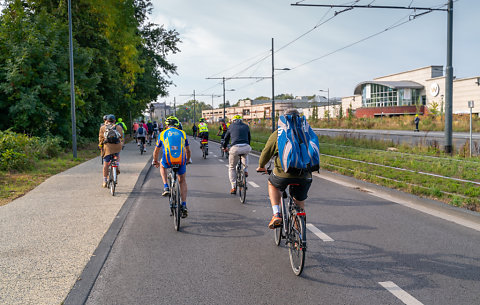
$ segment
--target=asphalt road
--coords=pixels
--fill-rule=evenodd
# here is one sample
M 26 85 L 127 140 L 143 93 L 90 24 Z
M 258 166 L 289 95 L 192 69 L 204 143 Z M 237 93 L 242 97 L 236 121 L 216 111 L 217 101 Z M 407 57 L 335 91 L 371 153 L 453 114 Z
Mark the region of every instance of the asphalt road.
M 266 177 L 253 172 L 259 159 L 251 156 L 249 182 L 253 182 L 260 187 L 249 186 L 246 204 L 241 204 L 238 197 L 230 196 L 226 162 L 213 155 L 219 155 L 218 146 L 213 142 L 207 160 L 201 159 L 198 143 L 192 141 L 193 163 L 187 169 L 189 218 L 182 220 L 180 232 L 174 231 L 173 221 L 169 214 L 167 198 L 161 197 L 162 182 L 158 170 L 151 170 L 99 275 L 86 304 L 367 304 L 371 305 L 400 304 L 480 304 L 480 233 L 476 231 L 370 195 L 362 191 L 338 185 L 315 177 L 307 203 L 307 222 L 333 239 L 327 242 L 308 230 L 308 248 L 304 272 L 300 277 L 295 276 L 290 267 L 287 248 L 274 246 L 273 232 L 266 227 L 272 213 L 266 192 Z

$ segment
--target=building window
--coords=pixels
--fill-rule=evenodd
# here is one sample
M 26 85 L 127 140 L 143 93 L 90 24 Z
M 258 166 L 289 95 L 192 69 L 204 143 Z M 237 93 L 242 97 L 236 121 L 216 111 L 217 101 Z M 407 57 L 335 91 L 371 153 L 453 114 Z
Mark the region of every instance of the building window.
M 420 96 L 420 89 L 402 88 L 403 89 L 392 88 L 385 86 L 377 84 L 366 84 L 362 90 L 362 107 L 379 107 L 400 106 L 415 105 L 422 102 Z

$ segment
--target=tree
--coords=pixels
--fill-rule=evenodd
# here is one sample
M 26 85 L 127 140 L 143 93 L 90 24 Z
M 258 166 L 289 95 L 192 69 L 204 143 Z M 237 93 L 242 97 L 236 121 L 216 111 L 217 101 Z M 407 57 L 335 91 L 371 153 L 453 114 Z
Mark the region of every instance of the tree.
M 151 0 L 111 0 L 107 1 L 87 0 L 72 1 L 75 78 L 75 91 L 77 122 L 77 130 L 80 137 L 95 138 L 98 134 L 98 127 L 104 114 L 112 113 L 119 117 L 138 117 L 149 103 L 156 100 L 158 96 L 166 96 L 171 83 L 169 76 L 176 73 L 176 66 L 165 59 L 170 54 L 179 52 L 177 46 L 180 42 L 177 32 L 147 22 L 152 9 Z M 0 16 L 0 129 L 13 128 L 14 130 L 40 136 L 50 134 L 59 135 L 67 140 L 71 139 L 69 58 L 68 45 L 67 0 L 5 0 L 5 7 Z
M 271 98 L 270 97 L 260 96 L 254 99 L 255 100 L 270 100 Z
M 283 100 L 294 99 L 293 95 L 291 94 L 281 94 L 276 96 L 275 95 L 275 99 Z

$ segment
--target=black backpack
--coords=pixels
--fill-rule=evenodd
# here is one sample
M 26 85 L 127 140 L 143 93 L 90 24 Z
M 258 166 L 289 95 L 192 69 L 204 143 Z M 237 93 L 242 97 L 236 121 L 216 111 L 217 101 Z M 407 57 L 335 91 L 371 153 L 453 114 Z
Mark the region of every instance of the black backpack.
M 117 125 L 109 124 L 104 126 L 106 127 L 105 129 L 104 136 L 105 138 L 104 143 L 116 144 L 120 143 L 121 134 L 117 131 L 116 126 Z

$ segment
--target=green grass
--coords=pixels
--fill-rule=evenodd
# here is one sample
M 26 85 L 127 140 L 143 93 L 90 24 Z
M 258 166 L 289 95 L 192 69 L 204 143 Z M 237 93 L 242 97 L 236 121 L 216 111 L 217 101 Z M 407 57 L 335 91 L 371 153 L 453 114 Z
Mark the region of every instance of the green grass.
M 480 182 L 478 171 L 480 167 L 480 158 L 467 158 L 461 153 L 455 156 L 445 155 L 438 144 L 434 142 L 428 145 L 424 143 L 414 146 L 387 141 L 372 140 L 365 137 L 342 137 L 332 138 L 325 136 L 320 136 L 321 168 L 387 187 L 397 189 L 420 196 L 437 200 L 456 206 L 480 212 L 480 186 L 472 182 Z M 271 133 L 269 126 L 257 127 L 251 128 L 252 141 L 251 145 L 254 151 L 261 151 Z M 220 141 L 220 137 L 215 135 L 219 125 L 209 125 L 211 140 Z M 467 180 L 463 182 L 424 174 L 423 173 Z M 398 120 L 397 124 L 402 124 L 409 126 L 404 118 Z M 392 147 L 397 151 L 386 151 Z M 191 133 L 191 124 L 187 130 Z M 365 124 L 372 121 L 363 120 Z
M 73 159 L 72 152 L 62 153 L 59 157 L 36 161 L 35 165 L 32 169 L 21 172 L 10 172 L 0 171 L 0 206 L 7 204 L 16 198 L 20 197 L 40 184 L 48 178 L 52 176 L 95 157 L 99 155 L 99 152 L 96 147 L 96 144 L 92 144 L 85 148 L 82 148 L 77 151 L 77 158 Z

